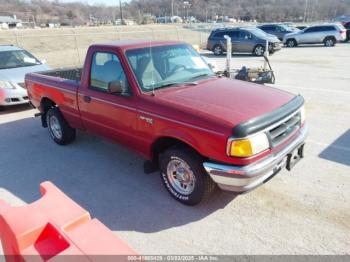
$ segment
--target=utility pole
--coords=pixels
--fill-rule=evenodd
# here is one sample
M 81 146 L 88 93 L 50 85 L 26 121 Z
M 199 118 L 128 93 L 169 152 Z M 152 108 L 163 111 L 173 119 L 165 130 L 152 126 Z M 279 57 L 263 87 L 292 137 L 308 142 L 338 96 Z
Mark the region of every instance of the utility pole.
M 308 0 L 305 0 L 305 4 L 304 17 L 303 22 L 307 22 L 307 18 L 308 6 Z
M 174 0 L 171 0 L 171 21 L 173 24 L 174 10 Z
M 119 0 L 120 13 L 121 25 L 123 25 L 123 18 L 122 5 L 121 0 Z

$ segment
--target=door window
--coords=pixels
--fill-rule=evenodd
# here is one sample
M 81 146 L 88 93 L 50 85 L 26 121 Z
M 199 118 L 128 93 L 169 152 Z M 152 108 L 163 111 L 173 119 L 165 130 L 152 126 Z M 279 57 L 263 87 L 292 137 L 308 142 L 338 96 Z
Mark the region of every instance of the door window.
M 306 28 L 305 33 L 312 33 L 317 31 L 317 27 L 312 27 L 307 29 Z
M 237 31 L 230 31 L 228 35 L 230 36 L 231 40 L 237 40 L 239 37 L 239 32 Z
M 244 31 L 240 31 L 239 34 L 239 39 L 242 40 L 248 40 L 252 38 L 252 34 L 248 32 Z
M 90 87 L 95 90 L 103 92 L 108 92 L 108 87 L 112 82 L 119 81 L 120 84 L 123 90 L 122 94 L 129 94 L 130 90 L 128 82 L 120 61 L 116 55 L 111 53 L 105 52 L 96 52 L 93 56 L 91 67 L 90 82 Z

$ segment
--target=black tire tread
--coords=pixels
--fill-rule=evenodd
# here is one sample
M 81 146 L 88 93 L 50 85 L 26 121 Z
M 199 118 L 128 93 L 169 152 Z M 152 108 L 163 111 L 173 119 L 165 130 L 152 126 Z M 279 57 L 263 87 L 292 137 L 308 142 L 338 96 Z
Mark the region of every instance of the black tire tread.
M 171 196 L 180 202 L 184 204 L 192 206 L 200 203 L 207 200 L 212 194 L 216 187 L 216 185 L 204 169 L 202 165 L 203 161 L 203 158 L 191 148 L 184 146 L 179 146 L 177 145 L 170 148 L 160 155 L 159 159 L 161 172 L 161 178 L 162 176 L 162 171 L 165 167 L 165 162 L 169 156 L 177 156 L 182 159 L 186 161 L 193 171 L 198 182 L 198 176 L 197 178 L 198 173 L 202 174 L 201 176 L 203 188 L 200 193 L 193 198 L 186 201 L 180 199 L 175 196 L 167 189 L 167 190 Z M 165 183 L 162 177 L 163 184 Z
M 76 130 L 70 126 L 64 118 L 58 107 L 51 107 L 46 113 L 47 120 L 48 120 L 48 116 L 51 114 L 53 114 L 56 116 L 60 123 L 62 128 L 62 138 L 60 139 L 53 139 L 57 144 L 62 145 L 66 145 L 74 141 L 76 137 Z M 49 122 L 49 121 L 46 122 L 50 123 Z

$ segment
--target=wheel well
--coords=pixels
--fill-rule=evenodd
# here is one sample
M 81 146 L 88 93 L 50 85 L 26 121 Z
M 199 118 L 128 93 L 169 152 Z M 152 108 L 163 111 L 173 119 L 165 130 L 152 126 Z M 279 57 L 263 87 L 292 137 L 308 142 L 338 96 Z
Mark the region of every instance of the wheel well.
M 333 36 L 326 36 L 324 39 L 324 41 L 328 39 L 332 39 L 335 40 L 337 39 Z
M 259 46 L 263 47 L 265 51 L 265 46 L 262 44 L 256 44 L 253 49 L 253 51 Z
M 224 50 L 221 44 L 219 43 L 217 43 L 213 45 L 212 51 L 214 51 L 216 47 L 220 47 L 223 52 Z
M 46 116 L 47 111 L 52 107 L 56 105 L 51 99 L 45 97 L 43 98 L 42 99 L 40 105 L 41 113 L 42 113 L 41 117 L 42 125 L 43 127 L 47 127 L 47 123 Z
M 188 148 L 194 151 L 198 154 L 200 155 L 198 151 L 196 151 L 193 147 L 186 143 L 178 139 L 170 137 L 164 137 L 157 139 L 152 145 L 151 149 L 152 155 L 152 161 L 153 163 L 158 165 L 158 159 L 159 155 L 169 148 L 175 146 L 183 146 Z

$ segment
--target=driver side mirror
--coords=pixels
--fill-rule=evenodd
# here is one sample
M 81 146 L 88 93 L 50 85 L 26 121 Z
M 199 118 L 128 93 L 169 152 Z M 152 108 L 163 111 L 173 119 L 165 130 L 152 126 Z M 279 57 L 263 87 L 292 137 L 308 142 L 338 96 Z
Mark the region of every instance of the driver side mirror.
M 123 90 L 121 81 L 117 80 L 113 81 L 112 81 L 108 83 L 108 93 L 113 94 L 119 95 L 123 93 Z

